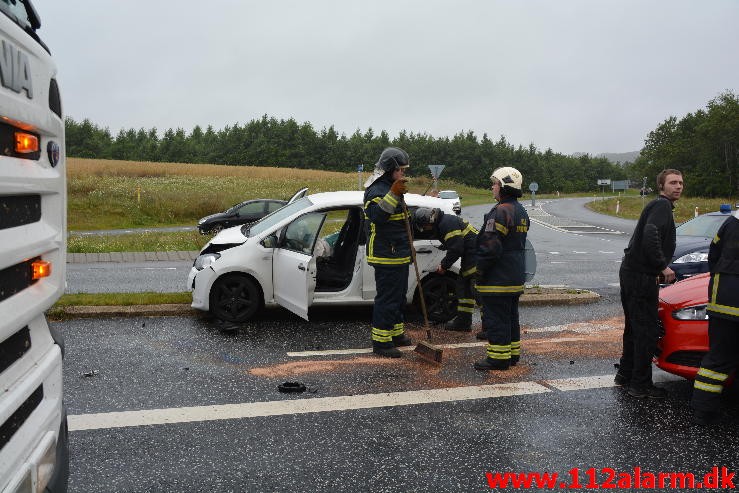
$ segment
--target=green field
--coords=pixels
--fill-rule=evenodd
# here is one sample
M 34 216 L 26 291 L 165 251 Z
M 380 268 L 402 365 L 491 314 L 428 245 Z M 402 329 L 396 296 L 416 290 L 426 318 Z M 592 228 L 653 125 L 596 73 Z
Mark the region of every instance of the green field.
M 258 198 L 288 199 L 298 189 L 307 186 L 310 193 L 359 189 L 357 173 L 346 173 L 282 168 L 139 162 L 69 158 L 67 162 L 68 184 L 68 227 L 70 231 L 179 226 L 195 226 L 199 218 L 225 209 L 241 201 Z M 194 232 L 176 233 L 146 233 L 115 236 L 93 236 L 69 235 L 67 251 L 75 253 L 92 253 L 134 251 L 156 251 L 199 250 L 209 238 Z M 596 196 L 589 206 L 593 211 L 631 219 L 637 219 L 644 204 L 655 195 L 642 199 L 633 190 L 625 195 L 614 197 Z M 709 199 L 686 197 L 677 202 L 675 212 L 676 222 L 682 222 L 694 216 L 696 206 L 701 213 L 717 210 L 722 203 L 733 203 L 728 199 Z M 446 180 L 441 177 L 438 188 L 456 190 L 462 198 L 463 206 L 493 203 L 488 182 L 478 189 Z M 409 185 L 410 192 L 424 193 L 431 183 L 429 176 L 411 178 Z M 537 195 L 537 199 L 556 198 L 555 194 Z M 567 196 L 593 197 L 592 192 Z M 525 193 L 524 199 L 529 200 L 531 194 Z
M 347 173 L 267 167 L 252 167 L 140 162 L 70 158 L 67 162 L 68 176 L 68 230 L 73 231 L 179 226 L 196 226 L 198 218 L 220 211 L 245 200 L 260 198 L 288 199 L 300 188 L 307 186 L 310 193 L 358 189 L 358 177 L 356 173 Z M 67 251 L 75 253 L 99 253 L 103 252 L 199 250 L 209 238 L 194 232 L 178 233 L 148 233 L 113 236 L 95 236 L 69 235 Z M 454 189 L 462 196 L 463 204 L 468 205 L 492 202 L 491 191 L 482 188 L 477 189 L 441 179 L 438 185 L 443 189 Z M 412 193 L 424 193 L 432 181 L 427 176 L 410 179 L 409 188 Z M 364 172 L 363 181 L 369 175 Z

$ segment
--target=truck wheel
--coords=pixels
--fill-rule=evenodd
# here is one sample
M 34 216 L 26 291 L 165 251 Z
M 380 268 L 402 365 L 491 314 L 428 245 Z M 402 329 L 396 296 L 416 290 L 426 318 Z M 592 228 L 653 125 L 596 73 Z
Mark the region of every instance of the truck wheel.
M 210 297 L 210 312 L 219 319 L 230 322 L 243 322 L 253 317 L 262 306 L 262 296 L 259 288 L 253 279 L 243 274 L 232 273 L 219 277 L 211 288 Z

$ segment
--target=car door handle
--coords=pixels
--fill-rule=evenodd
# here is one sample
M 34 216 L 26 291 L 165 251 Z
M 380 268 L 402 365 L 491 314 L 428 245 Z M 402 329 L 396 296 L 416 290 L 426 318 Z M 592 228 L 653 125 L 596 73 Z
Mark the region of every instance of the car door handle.
M 299 270 L 305 271 L 306 269 L 305 265 L 301 264 L 299 264 L 298 267 Z
M 421 249 L 416 251 L 417 254 L 428 254 L 432 253 L 432 250 L 425 249 Z

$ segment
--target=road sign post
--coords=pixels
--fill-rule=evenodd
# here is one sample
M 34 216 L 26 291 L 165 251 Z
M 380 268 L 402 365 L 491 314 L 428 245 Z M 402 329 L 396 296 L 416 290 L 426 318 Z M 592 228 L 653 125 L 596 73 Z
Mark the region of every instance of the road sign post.
M 538 190 L 538 183 L 536 182 L 531 182 L 529 186 L 529 190 L 531 191 L 531 195 L 532 207 L 535 207 L 535 199 L 536 193 Z
M 428 167 L 431 173 L 433 181 L 433 188 L 434 192 L 437 188 L 438 184 L 438 179 L 445 167 L 445 165 L 428 165 Z

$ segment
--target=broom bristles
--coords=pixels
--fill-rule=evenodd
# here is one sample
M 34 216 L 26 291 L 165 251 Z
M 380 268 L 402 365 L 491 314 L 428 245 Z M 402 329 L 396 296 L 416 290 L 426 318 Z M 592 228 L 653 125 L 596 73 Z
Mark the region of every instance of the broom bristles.
M 420 356 L 427 360 L 437 363 L 442 363 L 442 358 L 443 350 L 440 348 L 429 343 L 425 341 L 419 341 L 416 346 L 415 351 Z

